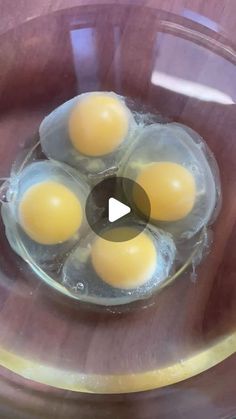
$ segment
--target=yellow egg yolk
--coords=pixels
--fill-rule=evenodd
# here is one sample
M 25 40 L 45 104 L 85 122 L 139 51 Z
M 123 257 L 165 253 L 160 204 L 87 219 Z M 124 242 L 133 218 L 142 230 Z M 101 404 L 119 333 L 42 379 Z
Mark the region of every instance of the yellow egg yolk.
M 152 240 L 146 233 L 142 232 L 130 240 L 121 241 L 119 242 L 106 240 L 106 234 L 102 237 L 96 239 L 92 246 L 91 253 L 92 266 L 101 279 L 112 287 L 123 289 L 133 289 L 147 282 L 153 275 L 155 271 L 157 262 L 157 253 Z M 115 239 L 127 236 L 127 227 L 120 227 L 115 229 L 111 229 L 108 233 L 107 237 Z
M 20 225 L 30 238 L 41 244 L 50 245 L 64 242 L 71 238 L 78 230 L 82 222 L 82 210 L 80 202 L 74 193 L 64 185 L 53 181 L 46 181 L 41 183 L 36 184 L 28 189 L 24 194 L 19 205 L 19 217 Z
M 118 99 L 108 94 L 88 94 L 77 103 L 72 112 L 69 119 L 69 135 L 74 148 L 82 154 L 89 156 L 102 156 L 113 152 L 124 140 L 128 132 L 129 126 L 129 114 L 127 109 L 123 103 Z
M 184 218 L 190 213 L 194 205 L 196 197 L 196 189 L 195 180 L 191 172 L 181 165 L 173 162 L 159 162 L 157 163 L 153 163 L 145 167 L 138 175 L 136 181 L 144 190 L 146 192 L 151 204 L 151 218 L 155 220 L 166 221 L 176 221 Z M 139 206 L 139 201 L 137 205 Z

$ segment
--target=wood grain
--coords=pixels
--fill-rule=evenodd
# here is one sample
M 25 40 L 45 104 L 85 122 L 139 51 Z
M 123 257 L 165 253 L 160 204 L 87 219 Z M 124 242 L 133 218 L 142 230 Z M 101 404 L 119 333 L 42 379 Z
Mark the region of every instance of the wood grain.
M 210 254 L 199 268 L 196 282 L 191 281 L 189 271 L 152 300 L 152 304 L 145 309 L 115 314 L 85 307 L 59 296 L 33 276 L 31 271 L 9 248 L 1 224 L 0 253 L 1 276 L 0 281 L 0 345 L 33 361 L 72 371 L 101 374 L 137 373 L 164 367 L 188 358 L 194 354 L 209 347 L 235 331 L 236 313 L 236 266 L 235 261 L 236 229 L 236 141 L 236 104 L 226 105 L 182 95 L 153 82 L 153 72 L 165 73 L 219 90 L 236 100 L 236 72 L 234 51 L 236 2 L 232 1 L 217 2 L 193 1 L 111 1 L 105 5 L 98 1 L 47 1 L 14 0 L 2 3 L 0 50 L 0 155 L 1 159 L 0 176 L 7 176 L 14 159 L 31 136 L 36 133 L 41 119 L 56 106 L 80 92 L 93 89 L 104 90 L 109 89 L 131 96 L 153 107 L 168 118 L 184 123 L 199 132 L 213 151 L 220 168 L 223 193 L 223 206 L 219 217 L 213 227 L 214 240 Z M 135 419 L 164 418 L 214 418 L 232 417 L 236 413 L 235 394 L 235 375 L 236 357 L 232 357 L 223 363 L 200 375 L 178 384 L 144 394 L 117 396 L 84 395 L 50 388 L 21 378 L 1 370 L 0 393 L 3 417 L 14 417 L 75 418 L 127 418 L 133 415 Z M 90 28 L 96 53 L 88 50 L 86 56 L 76 55 L 71 39 L 71 31 L 78 31 Z M 218 32 L 210 29 L 202 17 L 206 17 L 217 24 Z M 186 10 L 195 10 L 194 21 L 187 19 Z M 188 29 L 179 35 L 177 30 L 180 26 Z M 163 21 L 175 23 L 163 28 Z M 206 42 L 207 36 L 215 41 L 210 44 Z M 226 45 L 228 49 L 219 48 L 219 43 Z M 65 9 L 80 4 L 79 8 Z M 204 37 L 195 35 L 200 30 Z M 97 71 L 90 67 L 96 63 Z M 25 25 L 15 26 L 27 21 Z

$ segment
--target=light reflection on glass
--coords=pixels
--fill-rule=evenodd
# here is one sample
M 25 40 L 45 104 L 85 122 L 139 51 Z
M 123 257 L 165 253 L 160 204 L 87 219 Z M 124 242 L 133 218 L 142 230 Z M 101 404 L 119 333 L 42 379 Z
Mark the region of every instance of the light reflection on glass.
M 104 66 L 103 57 L 100 51 L 101 46 L 98 41 L 106 33 L 105 43 L 103 46 L 106 50 L 106 42 L 112 44 L 112 56 L 110 56 L 108 51 L 108 58 L 111 62 L 111 67 L 110 67 L 112 78 L 112 83 L 115 88 L 116 92 L 120 92 L 122 87 L 121 66 L 121 51 L 120 47 L 121 33 L 121 28 L 117 25 L 113 25 L 105 29 L 101 26 L 93 27 L 78 27 L 70 31 L 70 35 L 73 55 L 74 64 L 77 81 L 77 86 L 78 92 L 82 93 L 88 91 L 99 91 L 103 82 L 102 77 L 103 79 Z
M 202 84 L 183 79 L 163 73 L 157 71 L 153 71 L 151 80 L 153 84 L 175 92 L 189 97 L 193 97 L 200 100 L 218 103 L 226 105 L 234 104 L 234 102 L 230 96 L 218 90 Z
M 96 43 L 96 37 L 95 28 L 88 27 L 84 28 L 75 29 L 70 32 L 72 48 L 73 52 L 74 63 L 77 80 L 77 86 L 79 92 L 93 91 L 99 90 L 100 85 L 99 81 L 98 72 L 98 61 Z
M 115 79 L 115 83 L 116 91 L 118 94 L 121 90 L 122 85 L 121 68 L 121 50 L 120 46 L 121 36 L 121 28 L 118 26 L 114 26 L 114 52 L 115 50 L 114 59 L 114 65 Z
M 208 50 L 202 46 L 185 39 L 176 37 L 169 34 L 162 34 L 161 40 L 157 35 L 156 43 L 157 47 L 157 57 L 154 63 L 151 79 L 152 85 L 161 87 L 177 93 L 204 101 L 214 102 L 226 105 L 230 105 L 235 104 L 236 99 L 233 95 L 234 89 L 235 67 L 233 63 L 229 62 L 213 52 Z M 228 77 L 222 77 L 222 72 L 227 73 Z
M 189 9 L 184 9 L 182 13 L 182 17 L 183 16 L 204 26 L 216 32 L 219 32 L 219 25 L 214 21 L 205 16 L 202 15 L 196 12 Z

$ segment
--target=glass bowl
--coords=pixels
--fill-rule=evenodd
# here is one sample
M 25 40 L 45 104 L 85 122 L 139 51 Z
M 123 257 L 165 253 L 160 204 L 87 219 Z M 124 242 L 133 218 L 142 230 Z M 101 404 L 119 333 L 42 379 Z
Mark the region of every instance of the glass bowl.
M 222 209 L 211 229 L 212 244 L 202 263 L 195 270 L 189 262 L 170 285 L 141 304 L 137 303 L 124 310 L 108 307 L 104 309 L 80 303 L 42 281 L 11 249 L 6 238 L 2 221 L 0 223 L 0 394 L 2 417 L 48 417 L 71 418 L 80 410 L 82 419 L 119 417 L 154 418 L 156 409 L 160 409 L 160 417 L 220 417 L 230 417 L 235 414 L 234 382 L 236 339 L 235 225 L 236 203 L 235 193 L 236 181 L 236 104 L 236 52 L 235 45 L 216 22 L 205 17 L 203 11 L 193 11 L 183 7 L 175 13 L 161 9 L 161 2 L 156 1 L 154 5 L 118 3 L 81 5 L 34 18 L 3 33 L 0 38 L 1 75 L 0 82 L 1 99 L 0 104 L 0 176 L 3 184 L 10 173 L 13 162 L 37 143 L 39 123 L 53 109 L 77 94 L 88 91 L 111 90 L 140 102 L 143 109 L 156 113 L 167 120 L 185 124 L 199 133 L 213 152 L 219 166 L 222 186 Z M 126 393 L 149 391 L 135 395 Z

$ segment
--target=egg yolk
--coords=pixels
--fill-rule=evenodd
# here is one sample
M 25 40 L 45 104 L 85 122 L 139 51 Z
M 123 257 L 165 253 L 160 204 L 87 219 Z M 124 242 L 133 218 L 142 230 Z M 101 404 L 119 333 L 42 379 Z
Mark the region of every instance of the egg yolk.
M 19 205 L 19 221 L 21 226 L 30 238 L 41 244 L 50 245 L 64 242 L 71 238 L 77 231 L 81 225 L 82 221 L 82 209 L 79 201 L 75 194 L 72 191 L 62 184 L 52 181 L 44 181 L 46 182 L 39 183 L 29 188 L 24 194 Z
M 153 275 L 156 269 L 157 255 L 155 247 L 153 242 L 147 234 L 143 232 L 131 239 L 119 242 L 106 240 L 106 237 L 117 239 L 127 236 L 127 227 L 120 227 L 109 231 L 107 236 L 105 235 L 96 239 L 92 246 L 91 253 L 92 266 L 101 279 L 112 287 L 123 289 L 133 289 L 147 282 Z
M 190 213 L 194 205 L 196 197 L 196 189 L 195 180 L 191 172 L 181 165 L 173 162 L 158 162 L 146 166 L 138 175 L 136 181 L 144 190 L 146 192 L 151 204 L 151 218 L 155 220 L 166 221 L 176 221 L 184 218 Z M 139 203 L 136 205 L 140 206 L 138 196 L 136 198 L 134 190 L 134 199 Z
M 107 94 L 90 94 L 79 100 L 74 108 L 69 119 L 69 135 L 74 148 L 81 153 L 88 156 L 100 156 L 108 154 L 114 151 L 124 140 L 128 132 L 129 124 L 129 114 L 126 107 L 119 99 Z

